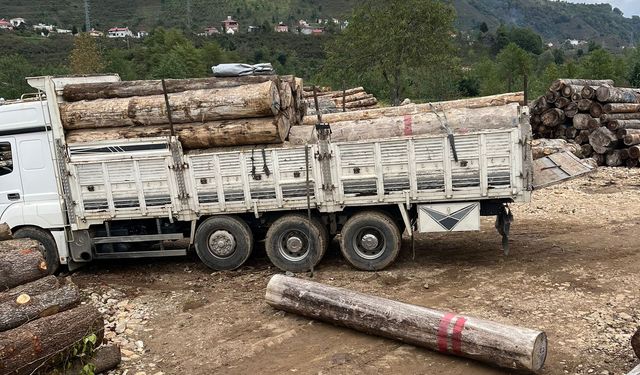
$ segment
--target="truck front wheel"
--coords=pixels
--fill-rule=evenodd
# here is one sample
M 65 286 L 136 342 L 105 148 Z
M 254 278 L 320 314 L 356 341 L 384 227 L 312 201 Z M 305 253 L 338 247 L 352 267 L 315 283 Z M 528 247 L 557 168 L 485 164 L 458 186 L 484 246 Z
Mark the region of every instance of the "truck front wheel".
M 196 253 L 205 265 L 215 270 L 233 270 L 238 268 L 243 265 L 250 255 L 253 248 L 253 238 L 251 230 L 243 220 L 235 216 L 215 216 L 207 219 L 199 225 L 196 231 L 194 241 Z
M 43 257 L 44 257 L 50 274 L 54 274 L 59 268 L 60 264 L 58 256 L 57 245 L 52 235 L 46 230 L 35 227 L 24 227 L 15 231 L 13 237 L 17 239 L 22 238 L 29 238 L 38 241 L 43 247 Z
M 326 229 L 317 219 L 311 217 L 311 222 L 306 215 L 298 214 L 289 214 L 281 217 L 274 222 L 268 229 L 265 241 L 265 246 L 266 252 L 271 262 L 278 268 L 282 270 L 297 273 L 308 271 L 312 266 L 316 266 L 325 254 L 328 244 L 328 233 Z
M 375 271 L 383 269 L 391 264 L 398 256 L 401 246 L 401 234 L 396 224 L 390 217 L 383 213 L 374 211 L 368 211 L 355 214 L 346 222 L 341 232 L 341 241 L 340 245 L 342 254 L 351 265 L 358 269 L 366 271 Z

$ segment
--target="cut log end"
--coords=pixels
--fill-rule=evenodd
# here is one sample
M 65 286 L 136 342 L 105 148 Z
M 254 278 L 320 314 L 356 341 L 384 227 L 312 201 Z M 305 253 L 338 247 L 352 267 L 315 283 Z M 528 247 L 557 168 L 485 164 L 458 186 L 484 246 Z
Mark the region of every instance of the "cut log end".
M 541 332 L 536 338 L 533 346 L 533 350 L 531 356 L 532 360 L 531 369 L 533 372 L 537 372 L 541 371 L 545 363 L 547 355 L 547 351 L 548 343 L 547 336 L 545 332 Z
M 21 305 L 23 305 L 28 303 L 31 301 L 31 297 L 27 294 L 20 294 L 16 299 L 16 304 Z

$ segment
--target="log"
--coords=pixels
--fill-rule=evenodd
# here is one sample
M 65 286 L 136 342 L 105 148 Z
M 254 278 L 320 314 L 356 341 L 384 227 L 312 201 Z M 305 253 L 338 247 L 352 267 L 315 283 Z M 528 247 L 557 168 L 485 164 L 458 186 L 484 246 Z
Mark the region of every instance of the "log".
M 356 87 L 358 88 L 353 88 L 342 91 L 342 90 L 337 91 L 331 95 L 334 98 L 338 98 L 343 96 L 344 95 L 349 96 L 360 93 L 365 92 L 365 89 L 362 87 Z
M 578 108 L 578 104 L 575 102 L 571 102 L 564 108 L 565 116 L 568 118 L 573 118 L 574 116 L 578 114 L 579 109 Z
M 216 147 L 281 143 L 285 140 L 290 128 L 290 123 L 286 116 L 278 116 L 278 117 L 232 120 L 190 124 L 174 124 L 174 130 L 184 149 L 189 150 Z M 68 144 L 93 142 L 106 140 L 170 136 L 170 130 L 168 126 L 157 126 L 145 126 L 121 128 L 84 129 L 68 131 L 66 137 Z
M 596 95 L 597 87 L 593 86 L 590 86 L 586 85 L 588 86 L 583 86 L 583 87 L 580 92 L 581 93 L 581 97 L 584 99 L 592 100 L 596 98 Z
M 188 123 L 272 116 L 278 113 L 280 105 L 278 87 L 272 81 L 262 83 L 222 89 L 195 90 L 169 94 L 168 96 L 172 111 L 172 119 L 174 123 Z M 63 126 L 67 130 L 164 124 L 168 123 L 164 95 L 154 95 L 152 96 L 140 96 L 128 98 L 104 99 L 66 103 L 60 104 L 60 114 Z
M 577 79 L 560 79 L 553 82 L 550 89 L 554 91 L 557 91 L 562 89 L 564 85 L 594 86 L 608 85 L 612 86 L 614 85 L 614 80 L 599 80 Z
M 580 130 L 577 129 L 573 127 L 568 127 L 565 132 L 565 135 L 570 139 L 575 139 L 578 134 Z
M 640 112 L 636 112 L 638 113 L 622 113 L 602 114 L 600 118 L 602 122 L 607 122 L 615 120 L 640 120 Z
M 583 157 L 587 158 L 591 157 L 593 153 L 593 149 L 591 145 L 587 143 L 588 144 L 583 144 L 581 147 L 581 152 L 583 156 Z
M 626 135 L 640 134 L 640 129 L 623 129 L 625 128 L 616 130 L 616 132 L 618 139 L 623 139 Z
M 279 106 L 280 111 L 286 110 L 294 106 L 293 92 L 289 83 L 287 82 L 282 82 L 279 87 L 280 103 L 280 108 Z
M 577 102 L 578 106 L 578 110 L 582 112 L 587 112 L 589 111 L 592 104 L 592 100 L 586 99 L 582 99 Z
M 640 129 L 640 120 L 613 120 L 608 123 L 607 127 L 611 130 L 615 131 L 619 129 Z
M 593 101 L 589 111 L 590 115 L 595 118 L 600 118 L 600 117 L 603 113 L 603 109 L 601 104 L 595 101 Z
M 100 99 L 123 98 L 142 96 L 163 95 L 164 93 L 161 80 L 139 80 L 135 81 L 104 82 L 94 83 L 69 84 L 63 87 L 63 98 L 67 101 L 93 100 Z M 265 75 L 261 76 L 221 77 L 201 78 L 179 79 L 165 79 L 166 88 L 168 93 L 173 93 L 196 90 L 227 88 L 262 83 L 269 81 L 279 84 L 279 80 L 277 76 Z
M 24 294 L 32 296 L 37 295 L 56 289 L 61 285 L 55 276 L 51 275 L 40 279 L 24 284 L 15 287 L 6 291 L 0 293 L 0 304 L 10 301 L 14 301 L 19 295 Z
M 600 86 L 597 91 L 596 94 L 598 101 L 605 103 L 640 103 L 640 94 L 633 89 L 623 88 L 610 87 L 606 86 Z
M 623 140 L 625 145 L 630 146 L 636 145 L 640 144 L 640 134 L 630 134 L 632 135 L 628 135 L 624 136 Z
M 590 130 L 580 130 L 578 134 L 577 136 L 576 134 L 575 140 L 577 144 L 588 144 L 589 140 L 589 136 L 591 132 Z
M 4 223 L 0 223 L 0 241 L 9 240 L 13 238 L 11 230 L 8 224 Z
M 579 145 L 570 143 L 564 140 L 558 139 L 538 139 L 531 141 L 531 145 L 532 155 L 534 160 L 542 158 L 547 156 L 565 151 L 570 152 L 579 157 L 583 156 L 582 155 L 582 149 Z
M 635 168 L 639 166 L 640 165 L 640 161 L 638 159 L 630 158 L 626 160 L 626 166 L 630 168 Z
M 615 150 L 608 152 L 606 155 L 606 165 L 610 167 L 617 167 L 622 165 L 625 163 L 624 160 L 621 150 Z
M 469 109 L 497 106 L 502 106 L 514 103 L 523 103 L 524 99 L 524 94 L 520 92 L 492 96 L 441 102 L 436 102 L 429 104 L 414 104 L 403 106 L 382 108 L 370 110 L 327 114 L 323 115 L 323 121 L 329 123 L 348 121 L 364 120 L 385 117 L 412 115 L 425 112 L 432 113 L 433 108 L 437 111 L 445 111 L 462 108 L 471 108 Z M 307 117 L 302 123 L 306 125 L 314 125 L 317 120 L 313 117 Z
M 594 154 L 593 152 L 592 157 L 598 166 L 606 166 L 606 155 L 604 154 L 596 153 L 594 150 Z
M 352 109 L 356 108 L 369 106 L 377 104 L 377 99 L 374 97 L 370 98 L 357 101 L 347 103 L 343 106 L 348 109 Z
M 351 141 L 429 134 L 444 134 L 440 120 L 434 113 L 418 113 L 413 115 L 386 117 L 381 117 L 363 120 L 335 122 L 331 124 L 331 138 L 332 142 Z M 488 107 L 473 109 L 465 108 L 453 109 L 446 112 L 449 127 L 456 133 L 461 134 L 488 129 L 503 129 L 517 126 L 519 119 L 518 104 L 511 104 L 500 107 Z M 309 142 L 315 142 L 316 134 L 313 130 L 314 126 L 293 126 L 289 134 L 289 141 L 295 145 L 305 144 Z
M 640 357 L 640 328 L 638 328 L 638 329 L 631 339 L 631 345 L 633 349 L 634 352 L 639 359 Z
M 567 98 L 563 97 L 558 97 L 554 104 L 556 108 L 563 109 L 568 106 L 571 102 L 571 100 Z
M 110 370 L 115 368 L 121 363 L 121 352 L 119 347 L 115 345 L 109 345 L 105 346 L 102 346 L 95 350 L 90 358 L 82 358 L 82 360 L 76 360 L 71 365 L 64 373 L 72 375 L 79 374 L 83 374 L 82 370 L 85 365 L 89 364 L 93 366 L 93 373 L 96 374 L 105 373 Z
M 0 373 L 10 373 L 16 375 L 26 375 L 38 371 L 43 372 L 65 359 L 67 352 L 76 344 L 81 342 L 83 338 L 92 334 L 97 336 L 97 343 L 102 343 L 104 332 L 104 325 L 102 316 L 93 305 L 82 305 L 75 308 L 30 322 L 11 330 L 0 333 Z
M 603 111 L 608 114 L 617 113 L 633 113 L 640 112 L 640 104 L 624 103 L 608 103 L 603 106 Z
M 307 280 L 279 275 L 274 275 L 268 283 L 265 297 L 268 304 L 282 310 L 358 330 L 365 333 L 377 335 L 438 351 L 442 353 L 462 356 L 508 368 L 535 371 L 541 370 L 545 362 L 547 350 L 547 341 L 545 332 L 512 326 L 471 317 L 462 316 L 355 292 L 350 290 L 325 285 Z
M 551 108 L 549 104 L 546 100 L 545 96 L 541 96 L 531 104 L 531 113 L 535 115 L 540 115 L 545 111 Z
M 583 85 L 577 85 L 565 84 L 561 89 L 561 95 L 567 98 L 571 99 L 575 93 L 579 93 L 581 97 L 581 93 L 584 87 Z
M 588 114 L 576 114 L 573 118 L 573 127 L 580 130 L 586 130 L 595 129 L 599 127 L 600 123 L 597 119 L 592 117 Z
M 638 145 L 636 145 L 629 148 L 629 157 L 632 159 L 640 159 L 640 146 Z
M 577 102 L 582 99 L 581 93 L 577 92 L 573 94 L 572 94 L 571 98 L 572 102 L 578 103 Z
M 40 243 L 30 239 L 14 239 L 0 242 L 0 290 L 6 290 L 38 279 L 48 275 L 47 265 L 43 257 Z
M 61 287 L 35 295 L 22 294 L 30 297 L 29 301 L 21 304 L 14 301 L 10 301 L 0 304 L 0 332 L 15 328 L 29 321 L 55 314 L 68 310 L 78 305 L 80 301 L 80 293 L 77 286 L 70 282 Z
M 611 150 L 617 143 L 617 137 L 615 134 L 605 127 L 600 127 L 592 132 L 589 138 L 589 142 L 593 147 L 594 151 L 600 154 L 605 154 Z
M 628 148 L 624 148 L 619 150 L 620 152 L 621 157 L 625 162 L 630 157 L 629 153 L 629 149 Z
M 556 127 L 565 121 L 565 115 L 563 110 L 556 108 L 554 108 L 547 111 L 542 114 L 542 121 L 545 127 Z
M 374 98 L 374 95 L 370 94 L 365 93 L 367 92 L 361 92 L 363 93 L 359 93 L 344 97 L 344 101 L 345 103 L 349 103 L 358 101 L 366 99 Z M 343 97 L 339 97 L 334 99 L 334 101 L 336 105 L 341 106 L 343 102 Z
M 553 90 L 549 90 L 545 95 L 545 97 L 546 101 L 550 104 L 554 104 L 556 100 L 560 97 L 560 93 L 557 91 Z

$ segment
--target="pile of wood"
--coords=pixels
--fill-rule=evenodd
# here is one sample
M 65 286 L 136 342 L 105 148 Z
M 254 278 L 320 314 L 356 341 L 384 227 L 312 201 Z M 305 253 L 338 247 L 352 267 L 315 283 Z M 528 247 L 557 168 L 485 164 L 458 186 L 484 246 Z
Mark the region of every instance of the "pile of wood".
M 111 82 L 65 85 L 62 95 L 65 101 L 59 108 L 62 123 L 69 143 L 77 143 L 130 138 L 157 137 L 171 135 L 171 127 L 185 149 L 198 149 L 214 147 L 281 143 L 285 141 L 291 126 L 302 122 L 306 110 L 302 79 L 291 76 L 246 76 L 236 77 L 166 80 L 164 84 L 156 80 Z
M 324 114 L 330 113 L 356 111 L 377 108 L 378 104 L 377 98 L 372 94 L 367 93 L 363 87 L 359 87 L 335 91 L 325 87 L 316 90 L 320 112 Z M 313 91 L 313 87 L 304 87 L 304 94 L 309 110 L 309 115 L 316 115 L 316 110 Z
M 396 107 L 389 107 L 349 112 L 341 112 L 322 115 L 322 121 L 331 125 L 331 140 L 335 142 L 349 141 L 429 134 L 442 134 L 447 133 L 443 126 L 447 126 L 455 133 L 461 134 L 473 131 L 514 127 L 518 125 L 520 116 L 519 106 L 523 104 L 524 96 L 522 92 L 517 92 L 485 97 L 424 104 L 413 104 Z M 289 141 L 293 144 L 314 143 L 316 134 L 314 127 L 318 117 L 309 115 L 304 120 L 302 125 L 292 127 L 289 136 Z
M 640 89 L 615 87 L 612 80 L 604 80 L 561 79 L 554 82 L 547 93 L 533 102 L 531 106 L 531 124 L 535 138 L 562 139 L 580 146 L 582 157 L 593 158 L 600 166 L 624 166 L 635 167 L 639 166 L 640 150 Z
M 69 373 L 78 374 L 85 365 L 92 364 L 96 374 L 116 367 L 120 362 L 121 357 L 119 348 L 115 346 L 102 346 L 104 329 L 103 317 L 93 305 L 81 304 L 81 297 L 77 286 L 70 280 L 57 278 L 49 273 L 38 242 L 27 239 L 11 239 L 7 224 L 0 224 L 0 307 L 0 374 L 21 374 L 48 373 L 54 368 L 65 368 Z

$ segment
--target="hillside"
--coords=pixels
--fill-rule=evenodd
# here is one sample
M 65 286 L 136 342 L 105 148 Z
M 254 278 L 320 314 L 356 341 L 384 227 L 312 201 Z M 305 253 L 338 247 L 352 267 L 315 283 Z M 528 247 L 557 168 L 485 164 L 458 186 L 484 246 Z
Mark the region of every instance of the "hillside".
M 239 20 L 243 26 L 268 24 L 284 21 L 291 24 L 300 19 L 329 18 L 348 18 L 351 8 L 358 0 L 206 0 L 114 0 L 106 2 L 92 0 L 91 5 L 92 26 L 103 30 L 116 25 L 125 25 L 137 30 L 149 30 L 156 26 L 185 28 L 189 21 L 194 31 L 209 25 L 217 26 L 229 14 Z M 541 34 L 547 41 L 559 41 L 568 39 L 593 40 L 612 48 L 627 46 L 640 40 L 640 17 L 626 18 L 605 4 L 587 5 L 545 0 L 451 0 L 458 11 L 458 26 L 464 30 L 474 29 L 484 21 L 493 29 L 502 23 L 528 27 Z M 0 17 L 23 17 L 32 22 L 54 23 L 67 29 L 75 25 L 79 28 L 84 24 L 84 13 L 83 0 L 34 0 L 30 2 L 17 2 L 13 0 L 0 0 Z

